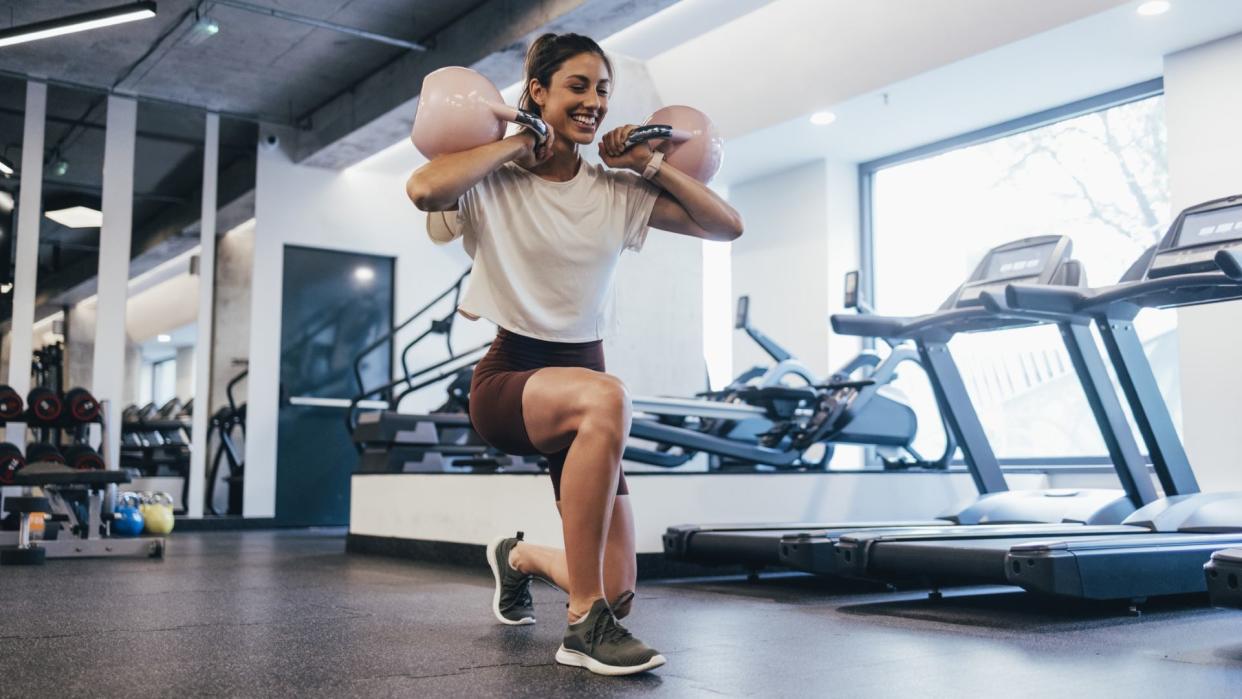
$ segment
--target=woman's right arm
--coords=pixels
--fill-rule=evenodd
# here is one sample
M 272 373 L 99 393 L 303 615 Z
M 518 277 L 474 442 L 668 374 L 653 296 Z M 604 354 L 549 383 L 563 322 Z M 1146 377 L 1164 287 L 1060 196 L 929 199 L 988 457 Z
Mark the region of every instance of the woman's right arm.
M 525 130 L 506 138 L 466 151 L 439 156 L 416 170 L 407 181 L 406 188 L 407 194 L 417 208 L 426 212 L 451 210 L 456 208 L 458 199 L 477 183 L 506 162 L 529 155 L 534 147 L 534 136 Z

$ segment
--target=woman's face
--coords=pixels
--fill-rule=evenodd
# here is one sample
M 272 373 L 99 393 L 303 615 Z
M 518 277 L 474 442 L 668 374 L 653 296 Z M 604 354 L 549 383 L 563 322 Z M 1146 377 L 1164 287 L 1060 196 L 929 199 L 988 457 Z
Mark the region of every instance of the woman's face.
M 611 76 L 606 65 L 599 55 L 587 52 L 579 54 L 565 61 L 553 75 L 548 86 L 543 86 L 536 81 L 532 81 L 532 98 L 540 105 L 543 120 L 556 132 L 558 139 L 566 139 L 580 145 L 591 144 L 606 113 L 611 86 Z

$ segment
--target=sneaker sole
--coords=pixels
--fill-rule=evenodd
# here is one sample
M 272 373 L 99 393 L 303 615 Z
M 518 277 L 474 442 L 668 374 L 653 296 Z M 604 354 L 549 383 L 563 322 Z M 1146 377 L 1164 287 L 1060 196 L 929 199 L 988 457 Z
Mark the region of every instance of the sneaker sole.
M 616 666 L 603 663 L 581 652 L 567 649 L 562 645 L 558 650 L 555 657 L 556 662 L 563 665 L 584 668 L 595 674 L 610 676 L 622 676 L 641 673 L 663 666 L 666 662 L 664 656 L 657 654 L 648 661 L 640 665 L 628 666 Z
M 501 581 L 501 574 L 497 564 L 497 552 L 499 547 L 508 537 L 501 536 L 496 538 L 488 545 L 486 550 L 487 560 L 494 577 L 494 590 L 492 610 L 495 617 L 500 623 L 507 625 L 528 625 L 536 623 L 535 618 L 527 616 L 519 620 L 510 620 L 503 616 L 500 609 Z

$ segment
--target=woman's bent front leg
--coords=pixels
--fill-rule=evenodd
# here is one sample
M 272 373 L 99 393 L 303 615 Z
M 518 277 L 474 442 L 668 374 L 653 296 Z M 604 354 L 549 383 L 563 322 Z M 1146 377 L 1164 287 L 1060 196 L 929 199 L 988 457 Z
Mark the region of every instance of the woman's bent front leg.
M 569 447 L 561 479 L 561 511 L 566 557 L 570 619 L 576 619 L 586 615 L 594 602 L 605 596 L 603 577 L 605 550 L 619 477 L 621 457 L 630 424 L 630 407 L 628 394 L 620 379 L 587 369 L 551 367 L 536 371 L 525 384 L 522 400 L 524 422 L 532 444 L 544 453 L 553 453 Z

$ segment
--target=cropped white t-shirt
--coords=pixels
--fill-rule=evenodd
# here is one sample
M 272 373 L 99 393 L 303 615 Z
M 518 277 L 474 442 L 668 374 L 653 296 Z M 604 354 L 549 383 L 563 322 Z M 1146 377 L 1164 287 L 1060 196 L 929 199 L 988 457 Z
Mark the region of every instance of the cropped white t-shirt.
M 442 243 L 460 237 L 474 260 L 473 272 L 458 308 L 469 316 L 483 317 L 519 335 L 557 342 L 581 342 L 601 339 L 612 329 L 615 270 L 622 250 L 640 250 L 647 235 L 649 218 L 660 190 L 635 174 L 582 161 L 576 175 L 567 182 L 549 181 L 509 162 L 485 177 L 459 199 L 457 212 L 443 212 L 443 226 L 429 225 L 432 239 Z

